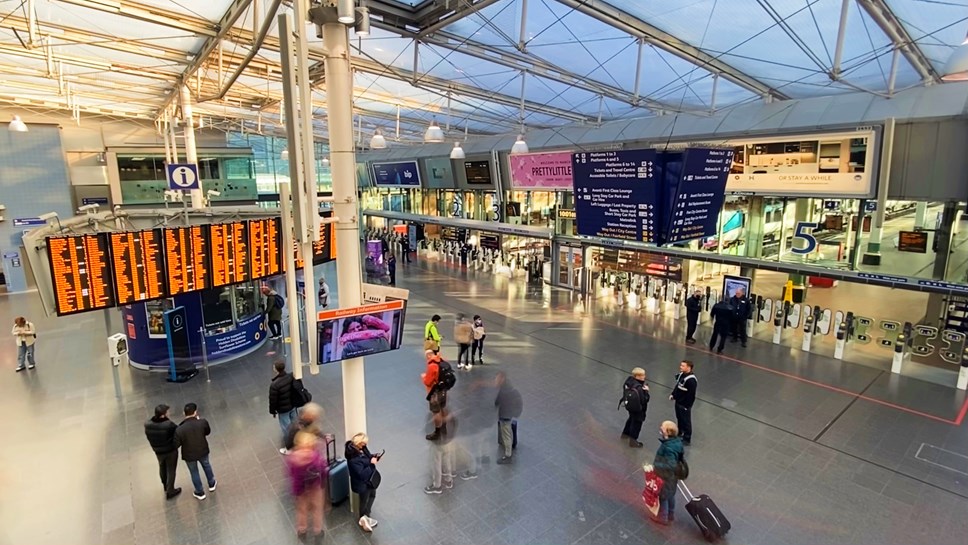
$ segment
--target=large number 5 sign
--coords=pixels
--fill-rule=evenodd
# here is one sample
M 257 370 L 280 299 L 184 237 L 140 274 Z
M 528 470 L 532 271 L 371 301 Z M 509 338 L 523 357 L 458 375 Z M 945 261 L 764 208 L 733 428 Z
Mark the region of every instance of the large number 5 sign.
M 795 254 L 805 255 L 815 251 L 818 245 L 818 241 L 811 232 L 818 227 L 818 223 L 802 221 L 797 223 L 793 237 L 794 240 L 799 239 L 806 241 L 805 248 L 791 248 L 791 252 Z

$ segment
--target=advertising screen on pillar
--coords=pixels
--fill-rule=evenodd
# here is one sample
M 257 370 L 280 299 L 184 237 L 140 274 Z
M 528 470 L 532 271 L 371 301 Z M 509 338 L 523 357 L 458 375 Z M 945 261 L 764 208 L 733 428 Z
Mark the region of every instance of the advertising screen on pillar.
M 572 161 L 578 229 L 580 235 L 653 243 L 657 242 L 659 225 L 659 189 L 656 166 L 657 152 L 653 149 L 573 153 Z
M 382 163 L 372 163 L 373 177 L 376 186 L 381 187 L 420 187 L 421 184 L 417 161 L 406 161 L 404 162 Z
M 371 355 L 398 349 L 402 342 L 406 301 L 396 300 L 383 303 L 373 304 L 356 307 L 319 312 L 317 324 L 317 360 L 320 365 L 351 358 Z
M 675 187 L 668 219 L 668 227 L 664 243 L 673 243 L 711 236 L 717 233 L 717 220 L 725 198 L 726 181 L 734 153 L 732 149 L 720 149 L 688 148 L 684 154 L 678 183 Z

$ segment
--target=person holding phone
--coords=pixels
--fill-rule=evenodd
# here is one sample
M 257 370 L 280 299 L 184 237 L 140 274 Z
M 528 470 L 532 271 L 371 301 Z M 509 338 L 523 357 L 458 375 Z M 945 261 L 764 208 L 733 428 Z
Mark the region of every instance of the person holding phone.
M 374 456 L 368 449 L 368 436 L 364 433 L 357 433 L 350 440 L 346 442 L 344 455 L 348 463 L 351 487 L 352 491 L 359 495 L 360 517 L 358 524 L 365 532 L 372 532 L 379 522 L 370 517 L 371 509 L 375 499 L 377 489 L 380 484 L 381 476 L 376 466 L 385 451 Z
M 34 352 L 34 346 L 36 338 L 36 331 L 33 323 L 28 321 L 21 316 L 16 318 L 12 329 L 12 333 L 18 347 L 18 365 L 15 370 L 19 372 L 25 369 L 35 369 Z

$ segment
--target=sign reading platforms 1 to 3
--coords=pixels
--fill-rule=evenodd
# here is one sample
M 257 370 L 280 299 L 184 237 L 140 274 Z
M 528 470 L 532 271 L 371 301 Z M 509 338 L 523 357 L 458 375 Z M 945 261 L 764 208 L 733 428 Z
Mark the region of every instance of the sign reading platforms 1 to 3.
M 659 220 L 659 194 L 655 171 L 656 151 L 652 149 L 574 153 L 572 157 L 574 186 L 579 234 L 583 235 L 652 243 L 657 242 L 657 231 Z
M 734 150 L 698 148 L 690 148 L 685 151 L 681 177 L 677 186 L 669 216 L 668 234 L 663 243 L 672 243 L 716 235 L 717 230 L 717 222 L 725 197 L 725 189 Z
M 110 308 L 115 305 L 112 277 L 109 264 L 109 246 L 107 233 L 85 235 L 49 237 L 46 242 L 51 272 L 57 314 L 61 316 L 80 312 Z

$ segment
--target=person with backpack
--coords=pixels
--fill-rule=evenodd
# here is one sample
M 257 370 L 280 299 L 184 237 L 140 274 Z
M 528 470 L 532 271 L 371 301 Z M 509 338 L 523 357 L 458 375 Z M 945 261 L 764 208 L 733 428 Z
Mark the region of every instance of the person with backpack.
M 291 373 L 286 373 L 286 364 L 283 360 L 273 363 L 275 373 L 271 381 L 269 389 L 269 411 L 273 418 L 278 418 L 284 443 L 292 422 L 299 418 L 299 408 L 305 404 L 300 393 L 296 388 L 302 389 L 301 381 L 296 381 Z M 288 449 L 284 446 L 279 449 L 281 454 L 287 454 Z
M 481 315 L 475 315 L 473 318 L 473 323 L 472 327 L 473 331 L 473 342 L 471 350 L 471 362 L 475 361 L 475 355 L 477 355 L 477 360 L 478 364 L 483 365 L 483 351 L 484 341 L 486 338 L 486 333 Z
M 676 499 L 678 481 L 686 476 L 683 470 L 685 466 L 683 442 L 679 435 L 679 429 L 673 421 L 664 421 L 660 426 L 660 445 L 657 450 L 653 464 L 656 474 L 662 479 L 663 484 L 659 494 L 659 512 L 657 516 L 650 516 L 651 520 L 659 524 L 668 525 L 674 521 L 675 497 Z
M 638 441 L 641 429 L 646 417 L 647 409 L 650 398 L 649 387 L 645 382 L 646 378 L 646 373 L 644 369 L 637 367 L 632 370 L 631 375 L 626 380 L 623 386 L 623 396 L 620 404 L 620 408 L 624 406 L 628 413 L 628 417 L 625 423 L 621 437 L 628 440 L 630 447 L 637 448 L 643 447 L 643 443 Z
M 274 340 L 282 338 L 282 327 L 281 323 L 282 317 L 282 312 L 285 302 L 281 295 L 267 285 L 263 285 L 260 290 L 265 297 L 265 313 L 270 333 L 270 338 Z
M 675 376 L 676 384 L 669 398 L 675 401 L 675 412 L 678 423 L 677 428 L 682 436 L 683 444 L 687 446 L 691 444 L 692 431 L 691 418 L 692 408 L 695 402 L 698 385 L 697 377 L 693 374 L 694 365 L 690 360 L 683 360 L 680 364 L 680 372 Z
M 456 384 L 456 376 L 450 364 L 441 358 L 438 353 L 428 349 L 425 353 L 427 364 L 426 371 L 420 375 L 427 390 L 426 400 L 428 401 L 430 412 L 435 416 L 446 408 L 447 402 L 447 392 Z M 435 427 L 434 432 L 426 436 L 427 440 L 433 441 L 439 438 L 442 430 L 442 426 L 435 417 Z

